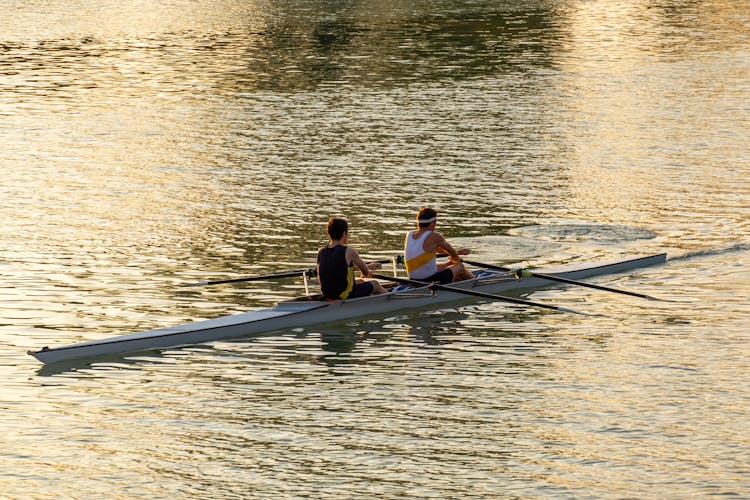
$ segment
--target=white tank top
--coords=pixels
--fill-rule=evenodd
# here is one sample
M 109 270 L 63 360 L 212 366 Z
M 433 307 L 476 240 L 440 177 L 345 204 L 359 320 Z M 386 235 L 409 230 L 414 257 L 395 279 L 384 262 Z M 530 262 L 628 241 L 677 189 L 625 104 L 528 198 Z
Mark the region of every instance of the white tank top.
M 426 238 L 432 231 L 427 231 L 418 239 L 414 239 L 412 235 L 416 231 L 410 231 L 406 236 L 404 245 L 405 251 L 404 259 L 407 272 L 410 278 L 415 279 L 425 279 L 437 273 L 438 271 L 435 252 L 430 253 L 426 253 L 423 248 L 423 244 Z

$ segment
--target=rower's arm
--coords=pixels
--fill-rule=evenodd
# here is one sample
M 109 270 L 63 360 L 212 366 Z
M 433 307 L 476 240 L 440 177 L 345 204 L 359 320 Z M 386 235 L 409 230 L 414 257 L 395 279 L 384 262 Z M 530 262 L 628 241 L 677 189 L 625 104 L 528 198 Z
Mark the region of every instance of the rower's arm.
M 467 255 L 470 253 L 470 249 L 466 248 L 461 248 L 457 250 L 445 240 L 445 239 L 441 234 L 438 242 L 437 251 L 439 253 L 444 253 L 448 254 L 452 262 L 460 262 L 460 255 Z
M 362 274 L 362 277 L 369 277 L 371 274 L 371 270 L 369 266 L 365 263 L 359 255 L 357 251 L 349 247 L 347 250 L 347 254 L 348 261 L 352 263 L 359 269 Z

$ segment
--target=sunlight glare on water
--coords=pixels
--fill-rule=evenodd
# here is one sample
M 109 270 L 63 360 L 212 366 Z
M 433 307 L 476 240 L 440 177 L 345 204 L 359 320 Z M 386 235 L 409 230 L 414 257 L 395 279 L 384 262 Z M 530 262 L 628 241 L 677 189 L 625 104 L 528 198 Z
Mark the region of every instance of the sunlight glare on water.
M 0 405 L 0 492 L 7 498 L 83 497 L 554 498 L 750 496 L 747 422 L 750 271 L 750 103 L 750 12 L 742 2 L 475 2 L 459 5 L 449 2 L 89 2 L 85 1 L 8 4 L 0 21 L 0 143 L 3 147 L 0 255 L 0 374 L 5 382 Z M 240 313 L 303 293 L 300 280 L 258 281 L 211 287 L 182 286 L 210 279 L 234 278 L 312 265 L 329 216 L 346 216 L 351 223 L 350 243 L 370 260 L 397 254 L 418 209 L 427 204 L 439 209 L 439 229 L 481 263 L 539 267 L 667 252 L 668 264 L 591 280 L 673 301 L 651 301 L 578 287 L 548 288 L 527 298 L 603 316 L 583 317 L 493 301 L 371 318 L 55 367 L 42 367 L 25 351 Z

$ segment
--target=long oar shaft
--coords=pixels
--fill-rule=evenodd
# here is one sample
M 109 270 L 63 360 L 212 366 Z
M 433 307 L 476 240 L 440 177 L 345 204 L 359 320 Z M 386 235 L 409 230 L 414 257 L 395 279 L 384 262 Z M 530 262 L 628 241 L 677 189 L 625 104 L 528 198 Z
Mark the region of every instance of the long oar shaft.
M 434 289 L 448 291 L 456 293 L 499 301 L 507 302 L 549 309 L 561 312 L 566 312 L 583 315 L 592 316 L 590 314 L 564 307 L 517 298 L 498 295 L 455 287 L 436 283 L 429 283 L 415 280 L 400 278 L 377 274 L 372 274 L 374 278 L 390 281 L 413 286 L 428 286 Z
M 610 287 L 593 284 L 547 274 L 535 272 L 527 270 L 522 270 L 523 275 L 536 277 L 547 280 L 580 286 L 616 293 L 654 300 L 661 300 L 661 299 L 645 294 Z M 462 259 L 465 263 L 488 269 L 503 271 L 513 271 L 512 269 L 500 266 L 493 265 L 480 262 Z
M 277 279 L 300 276 L 307 272 L 314 271 L 310 268 L 308 269 L 301 269 L 275 273 L 270 274 L 239 278 L 227 279 L 201 282 L 184 285 L 185 286 L 201 286 L 221 284 L 254 281 L 262 281 L 272 279 Z
M 301 276 L 305 274 L 309 276 L 314 276 L 317 271 L 313 266 L 312 268 L 299 269 L 284 271 L 262 275 L 253 276 L 200 282 L 182 285 L 188 287 L 203 286 L 232 283 L 256 281 L 264 281 L 273 279 L 277 279 Z M 391 262 L 391 259 L 380 260 L 374 261 L 382 264 Z

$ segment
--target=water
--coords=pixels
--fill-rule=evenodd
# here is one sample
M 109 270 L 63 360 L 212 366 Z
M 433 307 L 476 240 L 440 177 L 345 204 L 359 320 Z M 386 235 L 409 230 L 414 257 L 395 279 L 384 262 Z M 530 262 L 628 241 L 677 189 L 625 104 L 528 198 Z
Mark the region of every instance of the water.
M 2 147 L 0 266 L 0 372 L 4 381 L 0 407 L 0 496 L 10 498 L 251 498 L 255 497 L 322 498 L 581 498 L 750 496 L 747 434 L 750 221 L 750 10 L 744 2 L 471 2 L 457 5 L 453 2 L 81 2 L 6 2 L 0 22 L 0 143 Z M 440 210 L 440 227 L 453 242 L 474 248 L 474 260 L 537 266 L 667 251 L 669 264 L 595 281 L 679 301 L 653 302 L 579 288 L 540 290 L 531 299 L 608 315 L 604 319 L 564 315 L 494 303 L 359 321 L 150 353 L 63 369 L 44 369 L 25 350 L 187 322 L 262 307 L 303 291 L 295 281 L 184 289 L 181 284 L 310 265 L 329 216 L 344 215 L 352 222 L 352 244 L 370 259 L 394 254 L 423 204 Z

